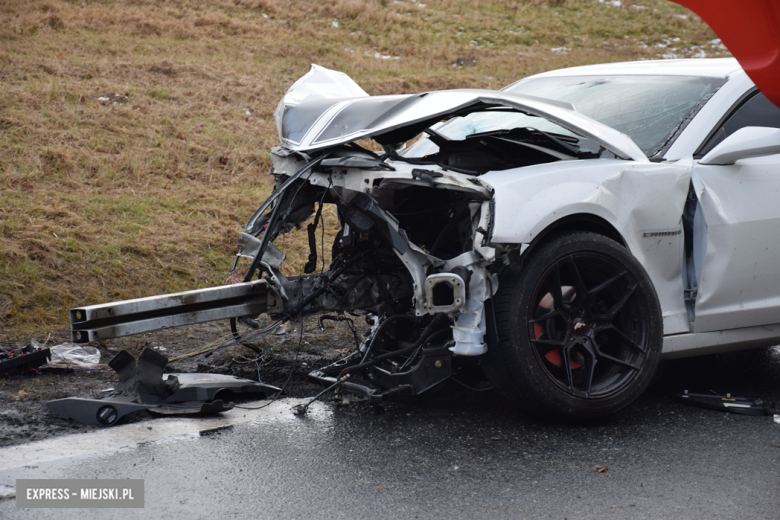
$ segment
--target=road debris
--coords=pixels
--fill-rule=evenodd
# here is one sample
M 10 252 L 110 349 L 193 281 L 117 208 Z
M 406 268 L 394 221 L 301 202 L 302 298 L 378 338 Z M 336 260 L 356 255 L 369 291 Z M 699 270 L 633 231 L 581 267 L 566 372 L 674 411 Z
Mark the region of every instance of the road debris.
M 122 351 L 109 362 L 109 366 L 117 372 L 119 381 L 109 396 L 103 399 L 67 398 L 49 401 L 46 406 L 55 414 L 94 426 L 113 426 L 124 416 L 137 410 L 147 410 L 160 414 L 216 413 L 232 409 L 235 404 L 224 400 L 237 394 L 261 394 L 265 397 L 281 390 L 273 386 L 233 376 L 214 374 L 193 373 L 163 374 L 169 358 L 147 347 L 137 360 L 126 351 Z
M 87 367 L 93 367 L 99 363 L 101 357 L 100 352 L 96 347 L 75 345 L 77 344 L 68 342 L 51 347 L 51 364 L 62 364 L 75 365 Z
M 50 353 L 50 349 L 37 348 L 33 345 L 28 345 L 21 348 L 11 344 L 0 344 L 0 374 L 6 373 L 11 371 L 24 372 L 32 371 L 37 373 L 36 368 L 47 363 Z
M 740 397 L 734 397 L 729 393 L 722 396 L 714 394 L 700 394 L 690 393 L 686 390 L 682 393 L 677 395 L 677 401 L 684 404 L 705 408 L 739 414 L 759 416 L 768 415 L 771 413 L 771 405 L 763 401 L 759 398 L 755 399 Z
M 323 395 L 329 391 L 333 390 L 338 386 L 344 383 L 350 376 L 350 374 L 345 374 L 345 375 L 337 379 L 336 382 L 326 388 L 319 393 L 309 401 L 307 403 L 294 406 L 291 410 L 296 415 L 303 415 L 307 413 L 309 406 Z

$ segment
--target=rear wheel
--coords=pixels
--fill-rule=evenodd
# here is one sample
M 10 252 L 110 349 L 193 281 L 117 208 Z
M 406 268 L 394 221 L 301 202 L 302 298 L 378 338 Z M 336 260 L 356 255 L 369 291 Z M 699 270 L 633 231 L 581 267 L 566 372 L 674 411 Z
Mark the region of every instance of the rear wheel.
M 560 235 L 539 246 L 526 261 L 520 273 L 507 269 L 501 278 L 498 291 L 494 298 L 495 325 L 485 362 L 485 371 L 499 390 L 522 410 L 535 415 L 580 419 L 609 415 L 627 406 L 643 392 L 650 382 L 659 362 L 663 335 L 660 307 L 653 285 L 643 267 L 623 246 L 608 238 L 593 233 L 575 232 Z

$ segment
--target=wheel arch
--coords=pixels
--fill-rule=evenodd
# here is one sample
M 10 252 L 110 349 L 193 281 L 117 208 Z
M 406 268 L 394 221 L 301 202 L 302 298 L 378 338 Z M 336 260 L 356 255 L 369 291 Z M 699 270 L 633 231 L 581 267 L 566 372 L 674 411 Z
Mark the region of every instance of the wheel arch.
M 548 225 L 535 237 L 527 248 L 523 252 L 522 256 L 525 257 L 540 244 L 561 233 L 576 231 L 583 231 L 596 233 L 602 235 L 615 241 L 627 249 L 630 249 L 626 241 L 622 235 L 612 224 L 602 217 L 589 213 L 576 213 L 561 218 Z

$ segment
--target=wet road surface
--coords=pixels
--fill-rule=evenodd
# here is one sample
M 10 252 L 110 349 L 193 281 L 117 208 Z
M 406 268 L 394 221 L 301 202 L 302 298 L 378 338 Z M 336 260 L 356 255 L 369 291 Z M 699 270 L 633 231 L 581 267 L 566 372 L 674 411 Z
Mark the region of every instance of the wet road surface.
M 780 348 L 749 352 L 665 362 L 649 391 L 634 405 L 611 420 L 577 426 L 539 422 L 508 410 L 493 393 L 473 394 L 463 391 L 422 402 L 391 404 L 382 415 L 360 409 L 319 407 L 302 419 L 289 413 L 289 403 L 276 403 L 273 413 L 249 412 L 252 416 L 231 426 L 172 438 L 167 433 L 149 437 L 149 442 L 133 437 L 126 448 L 89 456 L 79 455 L 48 461 L 40 449 L 39 461 L 25 467 L 2 462 L 4 451 L 0 450 L 0 482 L 11 483 L 17 478 L 145 478 L 145 509 L 15 509 L 13 500 L 0 501 L 0 518 L 17 518 L 280 518 L 408 519 L 412 518 L 689 519 L 780 519 L 780 426 L 769 417 L 742 416 L 683 406 L 674 402 L 674 394 L 683 390 L 705 393 L 710 390 L 780 402 Z M 142 423 L 152 433 L 168 419 Z

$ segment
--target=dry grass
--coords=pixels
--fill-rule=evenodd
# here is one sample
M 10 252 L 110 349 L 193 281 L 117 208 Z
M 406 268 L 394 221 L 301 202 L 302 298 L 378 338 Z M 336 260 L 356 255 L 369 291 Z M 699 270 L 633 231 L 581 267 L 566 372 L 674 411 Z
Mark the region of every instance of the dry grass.
M 285 90 L 314 63 L 347 72 L 372 95 L 465 87 L 498 88 L 526 75 L 558 67 L 597 62 L 651 58 L 668 51 L 669 39 L 680 54 L 692 54 L 694 45 L 708 50 L 714 35 L 699 19 L 667 0 L 624 0 L 620 8 L 590 0 L 380 0 L 225 0 L 212 2 L 131 0 L 15 1 L 0 1 L 0 187 L 0 339 L 64 327 L 71 306 L 220 284 L 230 268 L 237 230 L 270 191 L 268 149 L 277 143 L 272 111 Z M 285 238 L 294 268 L 301 269 L 305 256 L 303 235 Z

